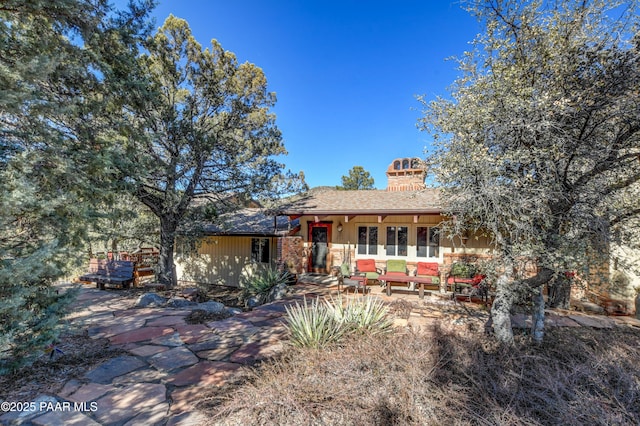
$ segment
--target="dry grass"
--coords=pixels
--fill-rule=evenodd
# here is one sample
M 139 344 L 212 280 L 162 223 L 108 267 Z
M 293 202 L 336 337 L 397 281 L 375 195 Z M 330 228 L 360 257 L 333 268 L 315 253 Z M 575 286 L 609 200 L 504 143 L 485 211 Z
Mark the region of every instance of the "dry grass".
M 210 415 L 211 424 L 264 424 L 297 425 L 335 424 L 346 425 L 467 425 L 613 425 L 640 424 L 640 333 L 637 329 L 596 330 L 584 328 L 561 328 L 548 331 L 546 343 L 535 347 L 523 336 L 513 348 L 502 347 L 477 332 L 465 337 L 436 329 L 426 334 L 407 333 L 378 336 L 359 336 L 341 345 L 322 350 L 290 349 L 279 358 L 262 364 L 246 382 L 229 388 L 215 389 L 197 407 Z
M 0 375 L 0 401 L 33 401 L 39 394 L 57 394 L 68 380 L 81 377 L 94 367 L 106 360 L 126 353 L 121 349 L 110 347 L 107 339 L 91 339 L 85 334 L 80 335 L 70 334 L 61 334 L 55 346 L 63 352 L 63 354 L 56 353 L 52 356 L 45 354 L 36 360 L 32 366 L 25 367 L 10 375 Z

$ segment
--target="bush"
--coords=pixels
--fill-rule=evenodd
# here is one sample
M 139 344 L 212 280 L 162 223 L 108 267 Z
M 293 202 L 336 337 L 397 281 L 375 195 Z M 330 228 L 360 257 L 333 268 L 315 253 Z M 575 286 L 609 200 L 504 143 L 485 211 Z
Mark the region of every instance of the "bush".
M 264 300 L 273 288 L 277 286 L 286 284 L 290 281 L 291 277 L 290 273 L 287 271 L 280 271 L 270 266 L 260 273 L 251 278 L 246 284 L 244 289 L 247 296 L 255 296 Z
M 464 278 L 472 278 L 475 273 L 475 269 L 474 265 L 462 262 L 457 262 L 452 265 L 450 274 L 457 277 Z
M 319 297 L 309 305 L 305 297 L 303 305 L 297 304 L 292 308 L 287 307 L 288 319 L 288 328 L 291 335 L 290 341 L 294 346 L 320 348 L 330 343 L 337 342 L 344 336 L 351 333 L 362 332 L 374 334 L 380 333 L 390 330 L 392 323 L 388 318 L 388 309 L 381 301 L 370 297 L 366 297 L 359 299 L 352 299 L 344 303 L 341 297 L 320 303 Z

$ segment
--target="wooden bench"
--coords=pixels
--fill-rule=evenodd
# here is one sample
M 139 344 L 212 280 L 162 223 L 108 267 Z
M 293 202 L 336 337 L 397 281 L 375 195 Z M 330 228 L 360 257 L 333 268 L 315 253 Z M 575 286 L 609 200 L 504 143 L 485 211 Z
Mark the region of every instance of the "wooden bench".
M 134 284 L 137 288 L 145 285 L 149 283 L 153 283 L 156 277 L 155 274 L 155 269 L 154 267 L 136 263 L 134 269 Z
M 89 263 L 88 272 L 79 277 L 79 281 L 94 282 L 99 289 L 104 289 L 106 284 L 120 286 L 125 289 L 130 287 L 134 279 L 134 273 L 135 267 L 134 262 L 128 261 L 116 261 L 92 258 Z

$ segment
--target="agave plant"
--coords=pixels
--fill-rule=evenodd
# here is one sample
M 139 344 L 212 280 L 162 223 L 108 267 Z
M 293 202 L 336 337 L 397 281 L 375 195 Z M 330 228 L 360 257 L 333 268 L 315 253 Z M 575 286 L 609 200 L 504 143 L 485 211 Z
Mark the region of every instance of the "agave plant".
M 263 298 L 265 298 L 273 288 L 279 285 L 288 283 L 290 279 L 290 273 L 287 271 L 281 271 L 271 266 L 262 271 L 261 273 L 254 276 L 245 284 L 245 292 L 250 296 L 257 296 Z

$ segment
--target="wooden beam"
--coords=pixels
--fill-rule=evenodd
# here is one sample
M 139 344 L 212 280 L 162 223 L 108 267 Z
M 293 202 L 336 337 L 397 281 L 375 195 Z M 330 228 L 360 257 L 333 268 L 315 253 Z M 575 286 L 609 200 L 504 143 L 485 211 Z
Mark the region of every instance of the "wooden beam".
M 413 223 L 418 223 L 419 216 L 418 215 L 414 215 L 413 219 Z
M 347 223 L 356 216 L 354 215 L 345 215 L 344 218 L 345 223 Z
M 379 215 L 378 218 L 378 223 L 382 223 L 383 221 L 387 216 L 385 216 Z

